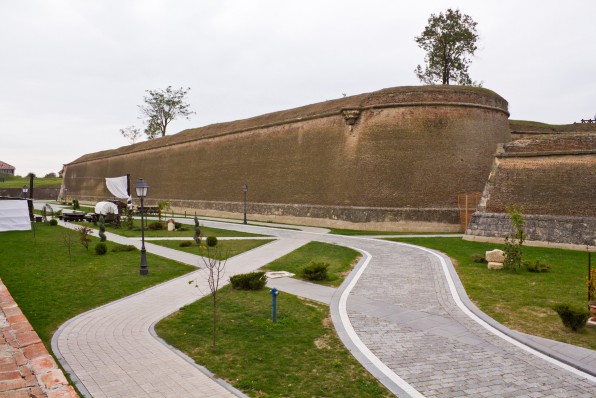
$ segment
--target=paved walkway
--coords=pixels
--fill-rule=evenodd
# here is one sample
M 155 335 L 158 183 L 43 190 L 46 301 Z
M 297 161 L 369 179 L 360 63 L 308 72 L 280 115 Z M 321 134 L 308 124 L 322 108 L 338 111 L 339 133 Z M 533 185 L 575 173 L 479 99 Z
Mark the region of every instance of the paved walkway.
M 467 307 L 474 307 L 464 296 L 448 260 L 429 250 L 387 241 L 231 224 L 227 224 L 228 229 L 274 235 L 280 239 L 229 260 L 229 273 L 249 272 L 313 239 L 356 248 L 364 254 L 363 260 L 338 291 L 331 295 L 332 318 L 341 338 L 354 355 L 397 396 L 465 397 L 593 397 L 596 390 L 596 378 L 556 362 L 518 343 L 495 328 L 490 319 L 484 320 Z M 152 324 L 181 306 L 198 298 L 196 291 L 189 291 L 186 276 L 82 315 L 67 323 L 58 334 L 56 346 L 89 392 L 95 397 L 179 396 L 190 397 L 232 396 L 235 392 L 210 381 L 209 377 L 152 338 L 149 332 Z M 173 250 L 147 243 L 147 250 L 169 257 L 176 254 L 180 260 L 197 266 L 197 259 Z M 567 351 L 564 344 L 555 344 L 575 360 L 580 356 L 588 368 L 596 362 L 596 352 L 589 350 Z M 329 291 L 314 289 L 311 295 L 320 295 L 320 301 L 329 300 Z M 290 281 L 287 288 L 299 293 L 300 286 Z M 204 221 L 204 225 L 224 227 L 223 223 Z M 271 285 L 283 290 L 281 285 L 272 280 Z M 111 240 L 130 240 L 110 236 Z

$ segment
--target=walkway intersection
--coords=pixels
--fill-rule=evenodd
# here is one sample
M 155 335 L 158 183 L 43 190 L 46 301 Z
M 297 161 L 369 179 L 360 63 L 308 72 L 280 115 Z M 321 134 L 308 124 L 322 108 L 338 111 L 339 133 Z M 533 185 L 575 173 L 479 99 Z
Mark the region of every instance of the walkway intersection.
M 253 271 L 313 240 L 351 247 L 363 253 L 363 259 L 338 291 L 288 279 L 270 280 L 269 285 L 288 292 L 331 304 L 332 319 L 345 346 L 384 384 L 399 397 L 594 397 L 596 389 L 596 352 L 551 342 L 555 349 L 581 360 L 592 375 L 559 363 L 518 343 L 494 327 L 505 328 L 469 309 L 472 305 L 464 295 L 448 259 L 427 249 L 368 238 L 329 235 L 318 229 L 299 231 L 208 220 L 203 225 L 275 236 L 276 240 L 228 260 L 229 275 Z M 228 397 L 243 395 L 152 336 L 152 326 L 162 318 L 200 297 L 196 289 L 189 289 L 188 280 L 196 276 L 203 285 L 206 277 L 202 271 L 192 273 L 78 316 L 62 326 L 53 339 L 53 350 L 67 370 L 75 374 L 82 392 L 94 397 Z M 198 256 L 146 243 L 147 251 L 196 266 L 201 263 Z M 109 234 L 109 240 L 140 246 L 140 241 Z M 539 345 L 545 340 L 524 336 Z

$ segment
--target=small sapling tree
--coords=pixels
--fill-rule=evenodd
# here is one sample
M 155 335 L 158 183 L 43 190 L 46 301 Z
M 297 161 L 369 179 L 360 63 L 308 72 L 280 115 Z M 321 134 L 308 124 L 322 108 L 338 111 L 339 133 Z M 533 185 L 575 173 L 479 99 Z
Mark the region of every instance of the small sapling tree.
M 140 137 L 142 133 L 141 129 L 138 128 L 134 126 L 129 126 L 123 129 L 120 129 L 120 132 L 124 138 L 128 140 L 131 145 L 135 143 L 136 140 Z
M 171 210 L 171 203 L 165 200 L 160 200 L 157 202 L 158 212 L 158 216 L 159 222 L 162 222 L 163 213 L 164 213 Z
M 523 258 L 522 247 L 525 240 L 525 221 L 523 217 L 522 209 L 514 206 L 506 208 L 512 224 L 514 228 L 514 232 L 506 237 L 504 249 L 505 254 L 504 267 L 512 271 L 515 271 L 522 268 L 523 262 Z
M 70 228 L 63 228 L 62 231 L 62 240 L 64 245 L 67 249 L 69 258 L 69 266 L 71 263 L 71 256 L 73 241 L 72 232 Z
M 87 250 L 88 250 L 89 244 L 92 240 L 90 235 L 93 230 L 92 229 L 85 226 L 81 226 L 83 227 L 76 228 L 76 230 L 79 234 L 79 241 L 83 247 Z
M 227 261 L 227 254 L 222 252 L 221 247 L 209 247 L 208 245 L 206 256 L 201 257 L 204 264 L 204 268 L 208 290 L 211 300 L 213 313 L 212 311 L 213 325 L 212 350 L 216 350 L 217 330 L 217 305 L 220 298 L 219 293 L 221 282 L 224 278 L 225 274 L 225 269 Z M 189 285 L 193 283 L 196 288 L 201 288 L 198 278 L 197 279 L 189 281 Z

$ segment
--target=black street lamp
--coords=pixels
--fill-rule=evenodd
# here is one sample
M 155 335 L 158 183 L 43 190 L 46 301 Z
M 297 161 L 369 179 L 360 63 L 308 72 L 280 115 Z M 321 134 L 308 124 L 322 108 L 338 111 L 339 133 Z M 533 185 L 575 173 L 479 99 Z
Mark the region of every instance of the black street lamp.
M 27 197 L 28 187 L 29 186 L 25 185 L 22 188 L 22 197 Z
M 246 206 L 247 200 L 247 196 L 248 186 L 247 184 L 243 184 L 242 186 L 242 190 L 244 193 L 244 217 L 243 224 L 247 224 L 247 218 L 246 214 L 247 210 L 247 204 Z
M 148 275 L 148 270 L 146 258 L 146 251 L 144 241 L 144 204 L 143 199 L 147 194 L 149 186 L 142 178 L 137 180 L 135 188 L 136 188 L 136 192 L 141 201 L 141 219 L 142 241 L 141 254 L 140 275 Z

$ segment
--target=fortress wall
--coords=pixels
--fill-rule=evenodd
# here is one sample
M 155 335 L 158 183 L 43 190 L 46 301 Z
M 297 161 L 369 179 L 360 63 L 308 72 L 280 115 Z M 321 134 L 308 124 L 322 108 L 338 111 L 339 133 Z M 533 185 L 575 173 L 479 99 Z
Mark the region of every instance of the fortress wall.
M 241 184 L 248 183 L 249 216 L 256 219 L 376 229 L 433 230 L 458 230 L 457 193 L 481 191 L 489 172 L 497 143 L 509 140 L 506 101 L 488 90 L 451 87 L 407 87 L 391 89 L 280 112 L 246 120 L 185 131 L 176 135 L 110 151 L 87 155 L 65 166 L 64 180 L 69 194 L 84 200 L 99 200 L 110 196 L 100 179 L 87 178 L 130 174 L 133 182 L 141 176 L 151 185 L 148 200 L 167 199 L 178 209 L 198 210 L 200 214 L 238 216 L 243 209 Z M 359 114 L 354 124 L 349 125 L 349 112 Z
M 496 237 L 503 238 L 512 231 L 507 213 L 507 207 L 514 205 L 522 208 L 527 220 L 526 230 L 529 240 L 549 242 L 556 242 L 580 245 L 596 231 L 596 133 L 577 133 L 530 139 L 521 139 L 505 145 L 497 154 L 491 175 L 484 192 L 481 207 L 473 217 L 466 233 L 471 237 Z

